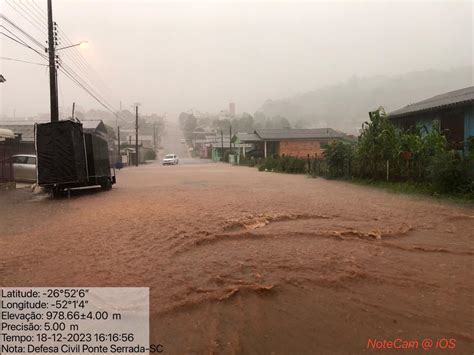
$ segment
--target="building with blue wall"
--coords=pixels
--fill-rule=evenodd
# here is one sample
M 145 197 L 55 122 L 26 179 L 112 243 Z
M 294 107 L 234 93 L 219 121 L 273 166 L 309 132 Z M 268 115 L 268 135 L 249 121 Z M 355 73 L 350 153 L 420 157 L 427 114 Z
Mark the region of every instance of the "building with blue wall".
M 449 92 L 415 103 L 409 105 L 405 107 L 389 113 L 389 119 L 398 127 L 404 129 L 419 125 L 424 126 L 429 130 L 436 126 L 440 128 L 444 133 L 451 147 L 455 149 L 463 149 L 468 138 L 474 136 L 474 86 Z

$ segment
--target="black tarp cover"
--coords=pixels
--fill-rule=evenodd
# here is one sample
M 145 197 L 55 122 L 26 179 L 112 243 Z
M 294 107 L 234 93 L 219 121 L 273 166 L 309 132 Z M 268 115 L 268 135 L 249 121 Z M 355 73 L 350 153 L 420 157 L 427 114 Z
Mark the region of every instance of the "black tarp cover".
M 35 125 L 35 140 L 37 155 L 37 163 L 38 185 L 58 184 L 77 183 L 83 183 L 87 181 L 87 172 L 82 125 L 83 124 L 71 121 L 60 121 L 40 124 Z
M 90 133 L 84 133 L 85 143 L 86 144 L 87 160 L 89 178 L 96 177 L 94 178 L 106 177 L 110 176 L 110 167 L 108 145 L 107 141 L 103 138 L 97 135 Z

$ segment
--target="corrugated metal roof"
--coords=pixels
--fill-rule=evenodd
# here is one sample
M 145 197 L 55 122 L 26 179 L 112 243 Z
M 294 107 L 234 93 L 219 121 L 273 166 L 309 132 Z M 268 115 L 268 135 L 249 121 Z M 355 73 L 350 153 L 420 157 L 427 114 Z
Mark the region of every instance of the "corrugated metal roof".
M 433 97 L 407 106 L 389 113 L 389 117 L 403 116 L 413 114 L 422 111 L 427 111 L 431 110 L 440 109 L 448 106 L 459 105 L 465 104 L 474 103 L 474 86 L 473 86 L 453 91 L 439 95 Z
M 106 134 L 107 134 L 107 130 L 102 120 L 83 120 L 81 121 L 83 128 L 84 131 L 91 131 L 96 133 L 100 132 Z
M 260 137 L 257 134 L 253 133 L 238 133 L 234 136 L 236 136 L 240 142 L 250 142 L 261 141 Z
M 259 129 L 254 132 L 262 139 L 265 140 L 281 140 L 286 139 L 290 140 L 299 139 L 303 140 L 306 139 L 336 138 L 341 138 L 347 136 L 343 133 L 335 130 L 331 128 L 319 128 L 315 129 Z
M 227 140 L 220 141 L 222 140 L 207 142 L 206 144 L 207 146 L 220 147 L 221 147 L 223 143 L 224 147 L 228 147 L 230 143 L 230 140 L 227 139 Z

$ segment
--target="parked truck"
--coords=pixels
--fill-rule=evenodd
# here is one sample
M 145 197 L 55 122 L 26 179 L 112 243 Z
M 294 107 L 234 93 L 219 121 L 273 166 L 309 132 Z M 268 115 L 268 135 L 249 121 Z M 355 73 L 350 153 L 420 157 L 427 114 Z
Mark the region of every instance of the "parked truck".
M 66 190 L 80 187 L 100 185 L 103 189 L 108 190 L 116 183 L 115 171 L 110 165 L 108 144 L 105 138 L 96 133 L 84 132 L 81 122 L 68 120 L 54 122 L 35 124 L 35 141 L 37 156 L 37 177 L 38 185 L 46 188 L 54 196 Z

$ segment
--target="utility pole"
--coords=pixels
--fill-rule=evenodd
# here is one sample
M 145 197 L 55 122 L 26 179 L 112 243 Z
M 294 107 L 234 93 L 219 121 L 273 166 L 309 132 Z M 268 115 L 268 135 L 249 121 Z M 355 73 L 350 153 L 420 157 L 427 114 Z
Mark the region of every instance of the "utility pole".
M 232 139 L 232 127 L 230 124 L 229 129 L 229 153 L 231 152 L 232 148 L 231 137 Z
M 153 125 L 153 145 L 155 152 L 156 150 L 156 144 L 157 146 L 156 141 L 156 123 L 154 120 Z
M 50 108 L 51 122 L 55 122 L 59 121 L 58 95 L 57 76 L 56 67 L 55 44 L 55 36 L 53 22 L 52 4 L 52 0 L 47 0 L 48 24 L 48 43 L 49 65 L 50 87 Z
M 223 137 L 223 132 L 222 130 L 220 131 L 221 135 L 221 144 L 222 152 L 221 161 L 224 161 L 224 152 Z
M 71 117 L 74 122 L 75 110 L 75 102 L 73 102 L 72 109 L 72 116 Z
M 136 165 L 138 168 L 139 164 L 139 158 L 138 141 L 138 128 L 139 130 L 138 121 L 138 105 L 136 105 Z
M 118 147 L 118 158 L 117 156 L 118 161 L 116 162 L 120 163 L 122 162 L 121 157 L 122 159 L 121 154 L 121 150 L 120 146 L 121 148 L 120 135 L 120 126 L 117 126 L 117 131 Z

